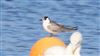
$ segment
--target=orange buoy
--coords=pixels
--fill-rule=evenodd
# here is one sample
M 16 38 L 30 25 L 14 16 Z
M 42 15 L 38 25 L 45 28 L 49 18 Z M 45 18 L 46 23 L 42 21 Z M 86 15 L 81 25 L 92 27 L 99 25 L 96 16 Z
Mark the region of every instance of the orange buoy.
M 43 38 L 39 40 L 35 43 L 31 49 L 30 54 L 30 56 L 43 56 L 44 51 L 51 47 L 56 46 L 66 46 L 63 41 L 62 41 L 59 39 L 55 37 L 47 37 Z

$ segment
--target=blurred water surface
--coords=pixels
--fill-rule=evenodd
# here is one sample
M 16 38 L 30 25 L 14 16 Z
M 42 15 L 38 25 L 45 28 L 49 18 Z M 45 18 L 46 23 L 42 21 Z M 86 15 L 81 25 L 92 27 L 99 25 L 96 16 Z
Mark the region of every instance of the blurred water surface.
M 1 34 L 0 34 L 2 38 L 1 38 L 0 42 L 2 42 L 1 45 L 2 45 L 0 49 L 1 56 L 29 56 L 29 53 L 32 46 L 36 41 L 47 35 L 48 35 L 48 33 L 44 31 L 39 20 L 40 19 L 44 16 L 49 16 L 52 20 L 56 21 L 65 25 L 77 26 L 79 27 L 79 31 L 82 32 L 83 36 L 83 40 L 81 54 L 83 56 L 100 56 L 100 43 L 99 45 L 100 41 L 100 12 L 100 1 L 98 0 L 47 0 L 49 1 L 45 0 L 1 0 L 1 6 L 0 4 L 1 10 L 0 9 L 1 15 L 1 19 L 3 20 L 0 20 L 1 22 Z M 63 41 L 68 43 L 69 42 L 69 38 L 72 33 L 60 33 L 62 34 L 58 34 L 58 37 L 63 40 Z

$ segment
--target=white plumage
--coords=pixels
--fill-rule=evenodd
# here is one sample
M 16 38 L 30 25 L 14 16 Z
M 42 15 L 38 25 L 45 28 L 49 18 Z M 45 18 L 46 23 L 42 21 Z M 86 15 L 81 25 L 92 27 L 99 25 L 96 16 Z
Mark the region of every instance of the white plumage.
M 43 55 L 46 56 L 81 56 L 80 53 L 81 46 L 82 36 L 80 32 L 75 32 L 71 35 L 70 40 L 70 42 L 68 46 L 67 47 L 59 46 L 54 46 L 50 48 L 49 48 L 45 51 Z

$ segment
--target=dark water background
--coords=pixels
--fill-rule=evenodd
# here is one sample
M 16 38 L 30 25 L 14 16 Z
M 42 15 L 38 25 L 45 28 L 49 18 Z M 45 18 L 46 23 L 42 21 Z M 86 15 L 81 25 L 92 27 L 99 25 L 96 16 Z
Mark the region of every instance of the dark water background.
M 44 31 L 39 20 L 40 19 L 45 15 L 50 17 L 51 19 L 61 23 L 65 25 L 77 26 L 79 27 L 79 31 L 82 32 L 83 36 L 83 41 L 81 53 L 82 56 L 100 56 L 100 24 L 100 0 L 47 0 L 49 1 L 45 0 L 0 0 L 1 2 L 0 1 L 1 6 L 0 4 L 1 11 L 0 9 L 1 14 L 1 18 L 0 22 L 1 26 L 1 32 L 0 37 L 1 35 L 0 42 L 2 42 L 0 48 L 0 52 L 1 56 L 29 56 L 30 49 L 35 42 L 45 36 L 49 34 L 48 33 Z M 69 38 L 72 33 L 60 33 L 62 34 L 58 34 L 58 37 L 65 42 L 68 43 L 69 39 Z

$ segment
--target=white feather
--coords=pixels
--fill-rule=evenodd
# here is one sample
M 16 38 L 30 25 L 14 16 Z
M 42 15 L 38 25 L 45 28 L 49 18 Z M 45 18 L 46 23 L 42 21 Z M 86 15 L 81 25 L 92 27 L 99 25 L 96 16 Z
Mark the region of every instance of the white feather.
M 46 56 L 80 56 L 80 50 L 81 46 L 82 36 L 80 32 L 75 32 L 71 35 L 70 40 L 70 42 L 68 46 L 67 47 L 61 46 L 54 46 L 50 48 L 49 48 L 45 51 L 43 55 Z

